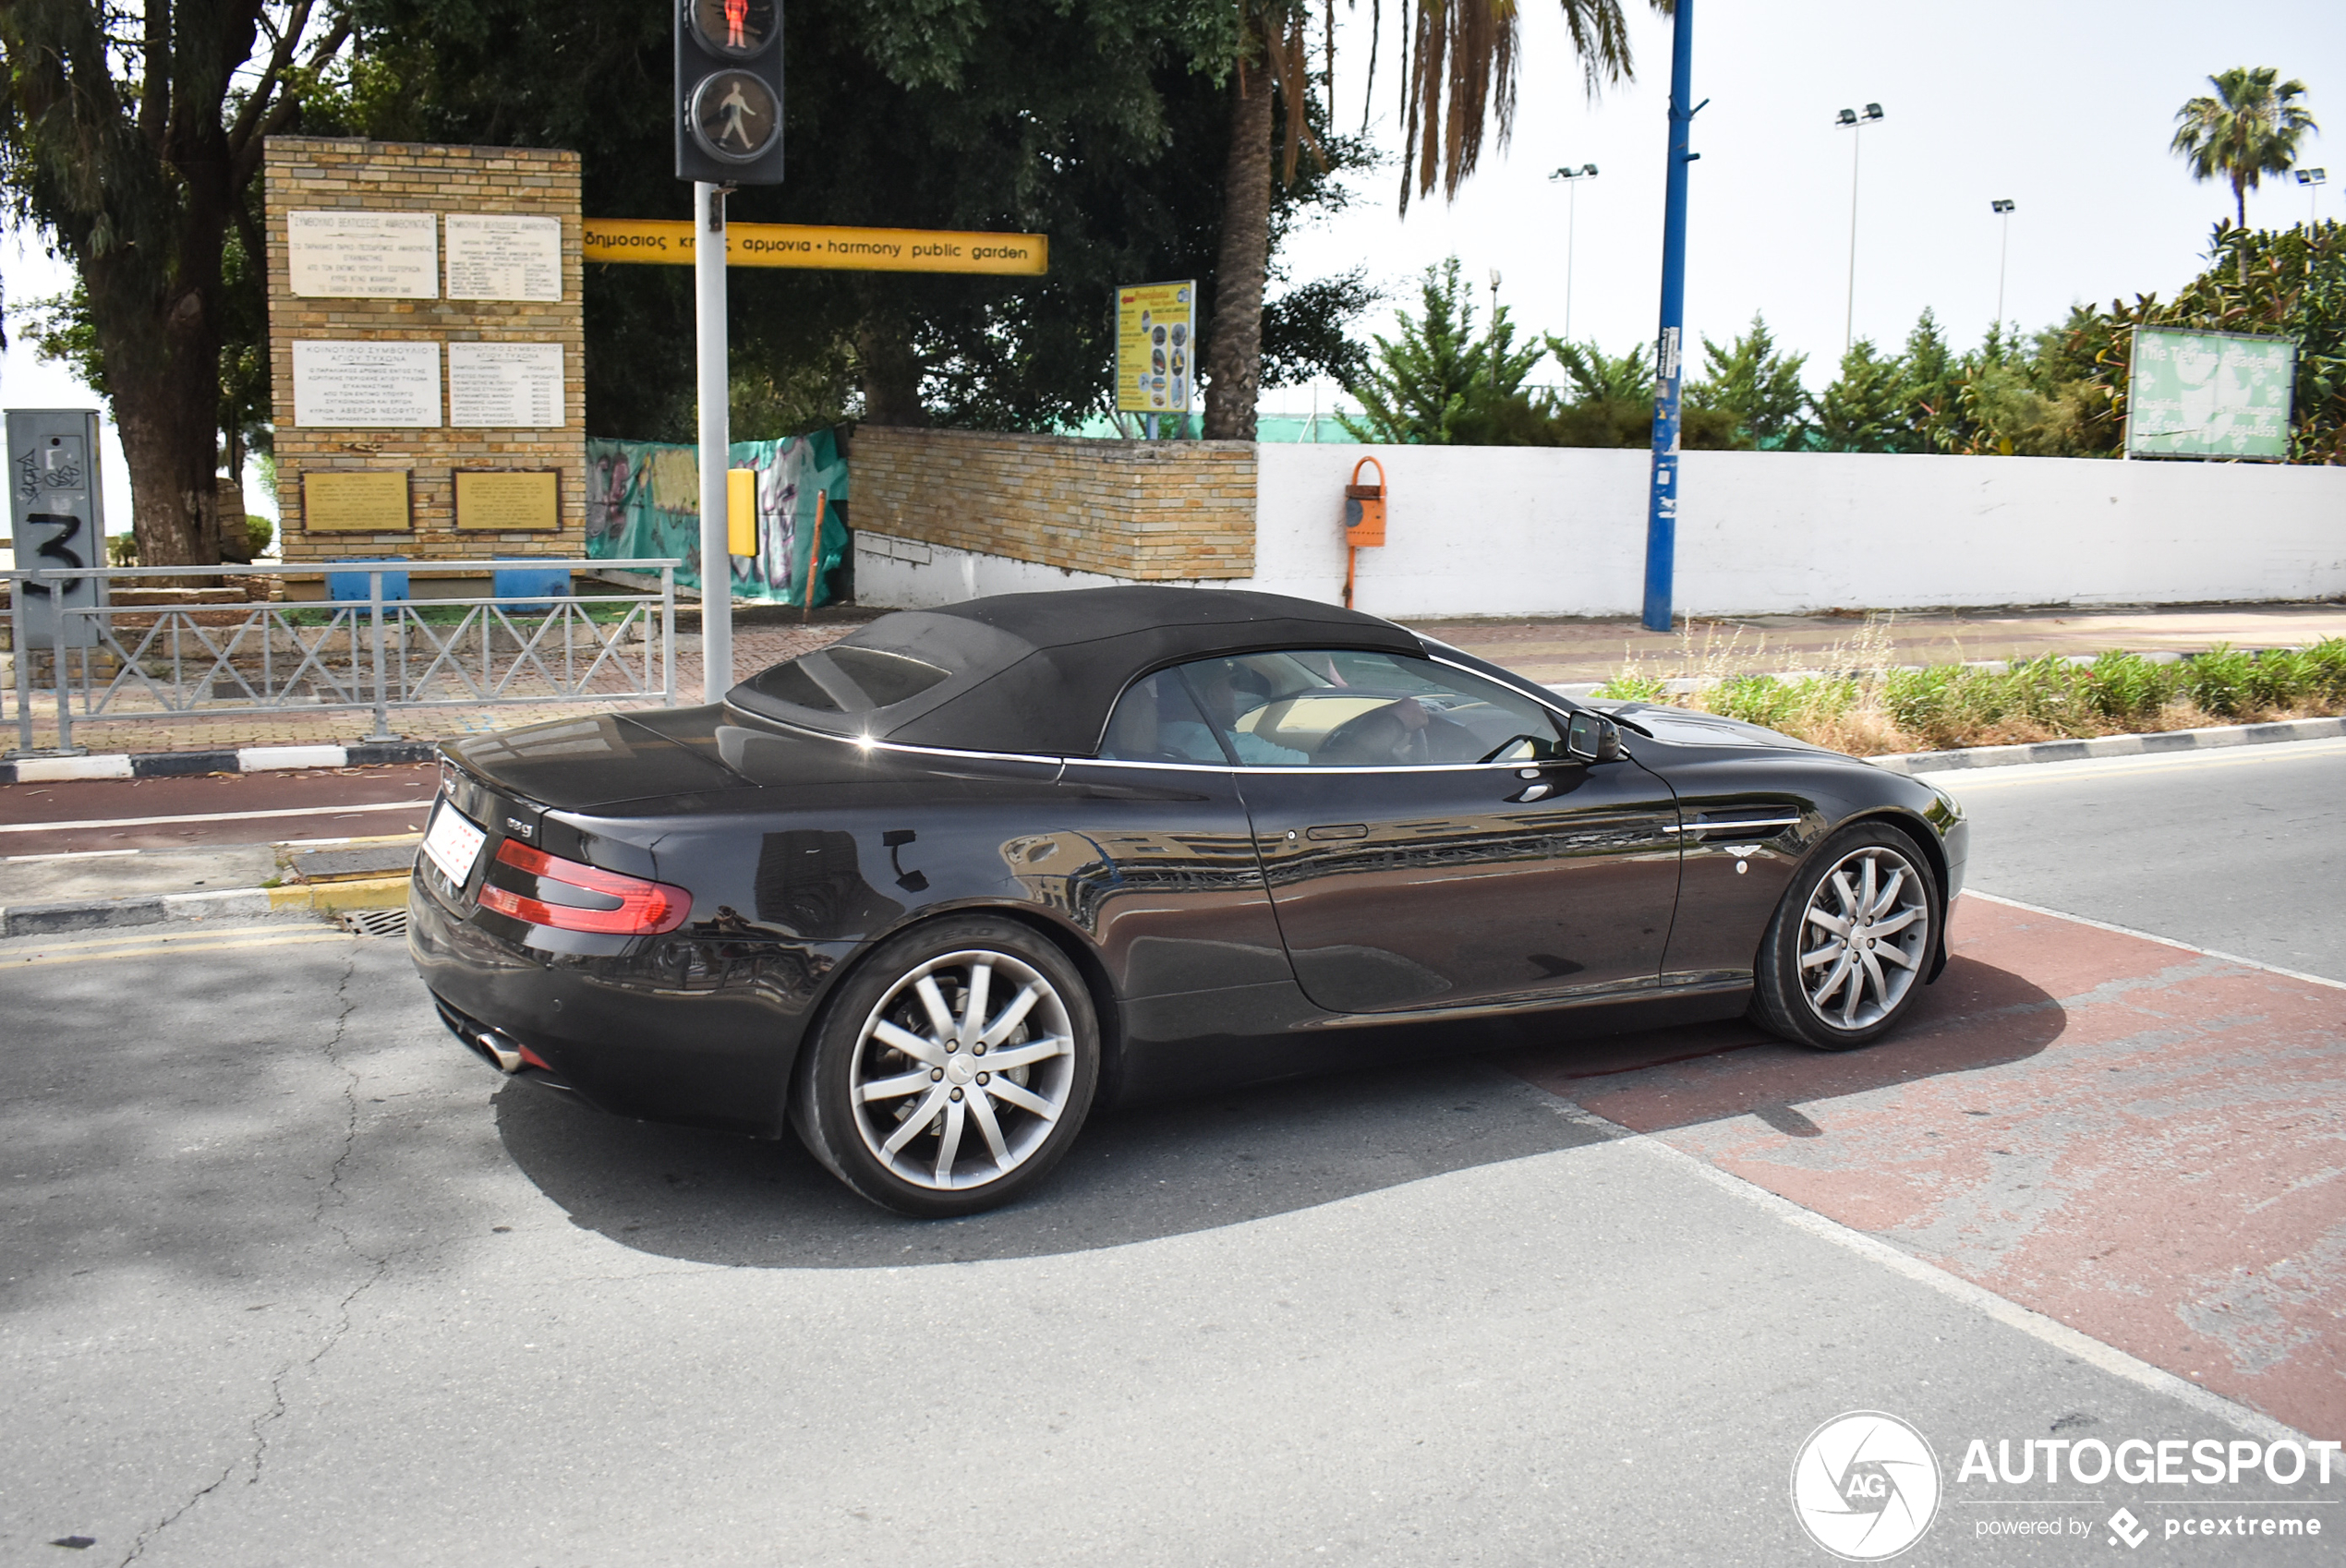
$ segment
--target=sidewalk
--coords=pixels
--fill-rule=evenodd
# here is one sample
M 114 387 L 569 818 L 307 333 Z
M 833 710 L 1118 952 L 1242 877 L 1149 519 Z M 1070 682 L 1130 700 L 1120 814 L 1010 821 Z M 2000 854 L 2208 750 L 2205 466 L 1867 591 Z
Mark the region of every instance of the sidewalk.
M 2064 609 L 1904 613 L 1869 621 L 1849 615 L 1776 616 L 1695 621 L 1675 633 L 1647 633 L 1632 618 L 1413 621 L 1412 628 L 1545 683 L 1600 681 L 1634 664 L 1663 675 L 1719 665 L 1713 673 L 1756 673 L 1822 668 L 1863 638 L 1892 663 L 1914 664 L 2014 659 L 2048 654 L 2093 655 L 2109 649 L 2192 654 L 2221 643 L 2250 649 L 2300 645 L 2346 634 L 2346 603 L 2210 605 L 2081 610 Z M 273 714 L 77 723 L 75 741 L 93 753 L 199 752 L 253 746 L 350 744 L 365 738 L 371 718 L 365 710 L 293 711 Z M 817 610 L 811 623 L 760 624 L 756 611 L 734 630 L 736 679 L 841 637 L 880 611 L 840 606 Z M 658 706 L 638 700 L 541 706 L 440 708 L 393 713 L 393 727 L 407 739 L 427 742 L 619 708 Z M 704 673 L 696 614 L 680 615 L 676 683 L 679 703 L 697 703 Z M 36 747 L 54 743 L 54 728 L 35 699 Z M 0 738 L 0 750 L 15 746 L 13 723 Z

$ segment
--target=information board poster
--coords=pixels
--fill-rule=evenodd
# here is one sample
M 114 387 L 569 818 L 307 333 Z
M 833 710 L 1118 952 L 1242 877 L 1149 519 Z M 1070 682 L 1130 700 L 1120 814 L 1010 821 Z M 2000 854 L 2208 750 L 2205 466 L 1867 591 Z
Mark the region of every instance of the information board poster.
M 2295 366 L 2296 344 L 2287 338 L 2138 327 L 2133 332 L 2125 447 L 2129 456 L 2287 460 Z
M 435 298 L 439 296 L 437 220 L 432 212 L 418 213 L 332 210 L 287 211 L 286 223 L 289 287 L 296 296 L 357 298 Z
M 1117 407 L 1119 412 L 1144 414 L 1185 414 L 1190 407 L 1195 361 L 1195 286 L 1194 280 L 1120 287 L 1117 292 Z

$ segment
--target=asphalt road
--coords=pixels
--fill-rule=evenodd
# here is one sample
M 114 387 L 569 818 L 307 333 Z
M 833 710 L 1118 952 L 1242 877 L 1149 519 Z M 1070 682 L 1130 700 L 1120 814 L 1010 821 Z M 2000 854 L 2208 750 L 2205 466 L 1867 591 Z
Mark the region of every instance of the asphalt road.
M 0 785 L 0 857 L 109 850 L 166 850 L 256 844 L 313 838 L 381 836 L 420 830 L 438 783 L 435 764 L 322 770 L 294 770 L 187 777 Z
M 0 1562 L 190 1563 L 1288 1563 L 1823 1562 L 1786 1502 L 1795 1452 L 1818 1425 L 1851 1409 L 1892 1411 L 1929 1438 L 1949 1487 L 1937 1524 L 1901 1562 L 2020 1563 L 2123 1556 L 2109 1519 L 2315 1517 L 2346 1530 L 2346 1464 L 2324 1486 L 1959 1482 L 1971 1441 L 2272 1440 L 2275 1429 L 1925 1264 L 1478 1060 L 1434 1063 L 1103 1118 L 1034 1202 L 953 1224 L 902 1223 L 860 1205 L 797 1150 L 614 1120 L 489 1070 L 439 1031 L 395 944 L 289 924 L 0 943 Z M 2074 802 L 2049 770 L 2039 783 L 1963 781 L 1978 829 L 1974 886 L 2129 925 L 2165 917 L 2157 895 L 2054 874 L 2154 853 L 2122 836 L 2099 857 L 2082 841 L 2119 786 L 2091 781 Z M 2179 885 L 2218 876 L 2254 798 L 2331 823 L 2239 764 L 2168 855 Z M 2214 1562 L 2332 1562 L 2331 1541 L 2166 1538 L 2156 1528 L 2143 1550 Z M 2271 929 L 2339 923 L 2335 897 L 2318 880 L 2276 886 Z M 2253 921 L 2173 935 L 2241 951 L 2265 929 Z M 2061 1538 L 1986 1532 L 2051 1518 Z
M 2346 981 L 2346 741 L 2323 741 L 2174 754 L 2014 766 L 1929 776 L 1960 798 L 1974 826 L 1969 886 L 2039 906 L 2144 931 L 2281 968 Z

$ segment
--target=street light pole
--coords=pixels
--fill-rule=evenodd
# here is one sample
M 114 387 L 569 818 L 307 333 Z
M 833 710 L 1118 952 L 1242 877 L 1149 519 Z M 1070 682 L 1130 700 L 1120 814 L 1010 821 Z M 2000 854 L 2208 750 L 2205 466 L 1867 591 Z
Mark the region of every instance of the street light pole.
M 721 702 L 732 684 L 728 485 L 730 460 L 725 187 L 707 182 L 695 183 L 695 262 L 697 374 L 701 607 L 704 669 L 703 701 L 711 705 Z
M 1835 125 L 1853 131 L 1852 208 L 1850 225 L 1848 278 L 1844 323 L 1844 358 L 1854 342 L 1854 290 L 1857 239 L 1858 187 L 1859 163 L 1863 128 L 1884 118 L 1882 107 L 1879 103 L 1868 103 L 1861 115 L 1856 109 L 1844 108 L 1839 111 Z
M 1588 163 L 1576 170 L 1567 165 L 1555 171 L 1550 175 L 1551 181 L 1561 181 L 1568 185 L 1566 294 L 1563 338 L 1567 343 L 1572 342 L 1571 326 L 1574 265 L 1574 245 L 1577 227 L 1577 184 L 1583 179 L 1596 176 L 1599 173 L 1597 165 Z
M 1680 408 L 1688 163 L 1699 155 L 1688 151 L 1691 119 L 1703 104 L 1689 106 L 1691 66 L 1691 15 L 1695 0 L 1678 0 L 1675 8 L 1662 288 L 1656 357 L 1656 395 L 1651 440 L 1652 460 L 1645 576 L 1641 621 L 1648 630 L 1668 632 L 1672 627 L 1680 433 Z
M 1990 209 L 2003 220 L 2000 246 L 1998 306 L 1995 320 L 1999 332 L 2003 322 L 2010 217 L 2016 205 L 2012 199 L 1992 199 Z
M 2317 189 L 2326 180 L 2326 168 L 2318 168 L 2301 169 L 2294 171 L 2296 182 L 2308 189 L 2309 201 L 2308 234 L 2310 237 L 2317 218 Z

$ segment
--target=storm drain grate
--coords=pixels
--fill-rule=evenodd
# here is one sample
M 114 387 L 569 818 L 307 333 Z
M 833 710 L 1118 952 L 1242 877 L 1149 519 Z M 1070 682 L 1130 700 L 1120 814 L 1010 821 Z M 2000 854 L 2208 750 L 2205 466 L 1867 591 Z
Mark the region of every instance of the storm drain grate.
M 357 935 L 382 937 L 404 937 L 407 932 L 408 914 L 405 909 L 371 909 L 341 911 L 337 917 L 346 929 Z

